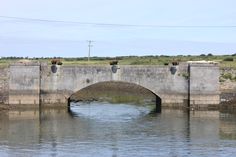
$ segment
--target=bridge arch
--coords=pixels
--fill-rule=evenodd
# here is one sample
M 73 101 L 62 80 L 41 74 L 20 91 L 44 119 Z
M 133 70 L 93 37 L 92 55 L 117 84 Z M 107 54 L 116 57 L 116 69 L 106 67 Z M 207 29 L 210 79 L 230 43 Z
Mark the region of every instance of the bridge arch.
M 100 95 L 99 93 L 104 94 L 102 91 L 111 92 L 111 96 L 113 91 L 114 92 L 116 93 L 118 92 L 122 92 L 122 94 L 132 94 L 133 91 L 136 94 L 138 94 L 149 97 L 150 96 L 154 99 L 155 99 L 156 110 L 157 112 L 161 112 L 161 97 L 153 90 L 138 84 L 130 82 L 120 81 L 100 81 L 102 82 L 98 82 L 90 84 L 80 89 L 75 90 L 75 92 L 70 95 L 68 99 L 68 106 L 69 106 L 71 101 L 90 101 L 97 100 Z M 96 95 L 93 94 L 95 93 Z

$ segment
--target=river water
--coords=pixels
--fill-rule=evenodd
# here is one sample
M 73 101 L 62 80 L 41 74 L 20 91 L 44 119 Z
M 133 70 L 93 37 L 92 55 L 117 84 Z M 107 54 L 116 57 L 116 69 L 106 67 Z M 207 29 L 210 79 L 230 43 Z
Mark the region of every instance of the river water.
M 63 109 L 42 109 L 41 111 L 35 110 L 18 110 L 1 113 L 0 122 L 0 157 L 9 156 L 23 157 L 32 156 L 71 156 L 94 157 L 114 157 L 165 156 L 235 156 L 236 150 L 236 115 L 228 113 L 219 113 L 218 111 L 196 112 L 187 113 L 180 110 L 171 110 L 163 109 L 161 114 L 152 113 L 150 107 L 122 104 L 114 104 L 93 102 L 88 104 L 82 103 L 71 104 L 71 110 Z

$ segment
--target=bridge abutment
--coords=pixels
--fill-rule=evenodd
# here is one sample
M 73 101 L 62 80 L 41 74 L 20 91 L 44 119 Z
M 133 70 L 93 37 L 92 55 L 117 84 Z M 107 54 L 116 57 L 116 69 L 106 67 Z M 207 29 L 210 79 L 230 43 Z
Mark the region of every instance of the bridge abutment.
M 24 65 L 18 64 L 14 64 L 16 65 L 11 65 L 9 71 L 9 98 L 8 103 L 12 105 L 25 106 L 38 107 L 39 103 L 40 93 L 40 66 L 37 64 Z
M 219 107 L 220 100 L 219 81 L 220 74 L 219 71 L 219 67 L 212 64 L 191 64 L 190 67 L 190 77 L 189 84 L 190 106 L 192 109 L 199 110 L 204 110 L 205 108 L 210 109 L 218 109 Z

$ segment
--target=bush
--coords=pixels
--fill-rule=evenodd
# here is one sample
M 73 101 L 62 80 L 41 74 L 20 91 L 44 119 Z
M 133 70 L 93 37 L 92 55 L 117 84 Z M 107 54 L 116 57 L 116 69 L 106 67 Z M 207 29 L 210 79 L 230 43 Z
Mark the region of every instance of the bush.
M 179 62 L 175 61 L 172 61 L 172 65 L 174 66 L 179 65 Z
M 164 63 L 165 66 L 168 66 L 170 64 L 168 63 Z
M 210 53 L 206 56 L 212 56 L 214 55 Z
M 232 80 L 232 74 L 230 73 L 224 73 L 226 74 L 222 74 L 222 78 Z
M 61 60 L 59 59 L 52 59 L 51 62 L 51 64 L 56 65 L 54 64 L 61 65 L 63 64 Z
M 223 61 L 233 61 L 235 60 L 231 57 L 226 57 L 228 58 L 223 59 Z
M 63 64 L 60 60 L 59 62 L 58 60 L 57 65 L 62 65 Z
M 118 64 L 118 60 L 112 60 L 114 61 L 110 61 L 109 64 L 112 65 L 117 65 Z
M 51 64 L 56 64 L 57 63 L 57 59 L 52 59 L 51 62 Z

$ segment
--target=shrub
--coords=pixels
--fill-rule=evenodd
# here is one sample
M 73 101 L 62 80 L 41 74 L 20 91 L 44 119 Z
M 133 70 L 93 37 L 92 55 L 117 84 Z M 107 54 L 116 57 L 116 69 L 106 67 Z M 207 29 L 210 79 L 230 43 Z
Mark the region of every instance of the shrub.
M 212 56 L 214 55 L 210 53 L 206 56 Z
M 168 63 L 164 63 L 165 66 L 168 66 L 170 64 Z
M 118 60 L 112 60 L 114 61 L 110 61 L 109 64 L 112 65 L 117 65 L 118 64 Z
M 174 66 L 179 65 L 179 62 L 175 61 L 172 61 L 172 65 Z
M 57 59 L 52 59 L 51 62 L 51 64 L 57 64 Z
M 54 64 L 61 65 L 63 64 L 61 60 L 59 59 L 52 59 L 51 62 L 51 64 L 56 65 Z
M 60 60 L 59 62 L 58 60 L 57 65 L 62 65 L 63 64 Z
M 226 57 L 228 58 L 224 58 L 223 61 L 233 61 L 235 60 L 231 57 Z
M 222 74 L 222 78 L 232 80 L 232 74 L 230 73 L 224 73 L 226 74 Z

